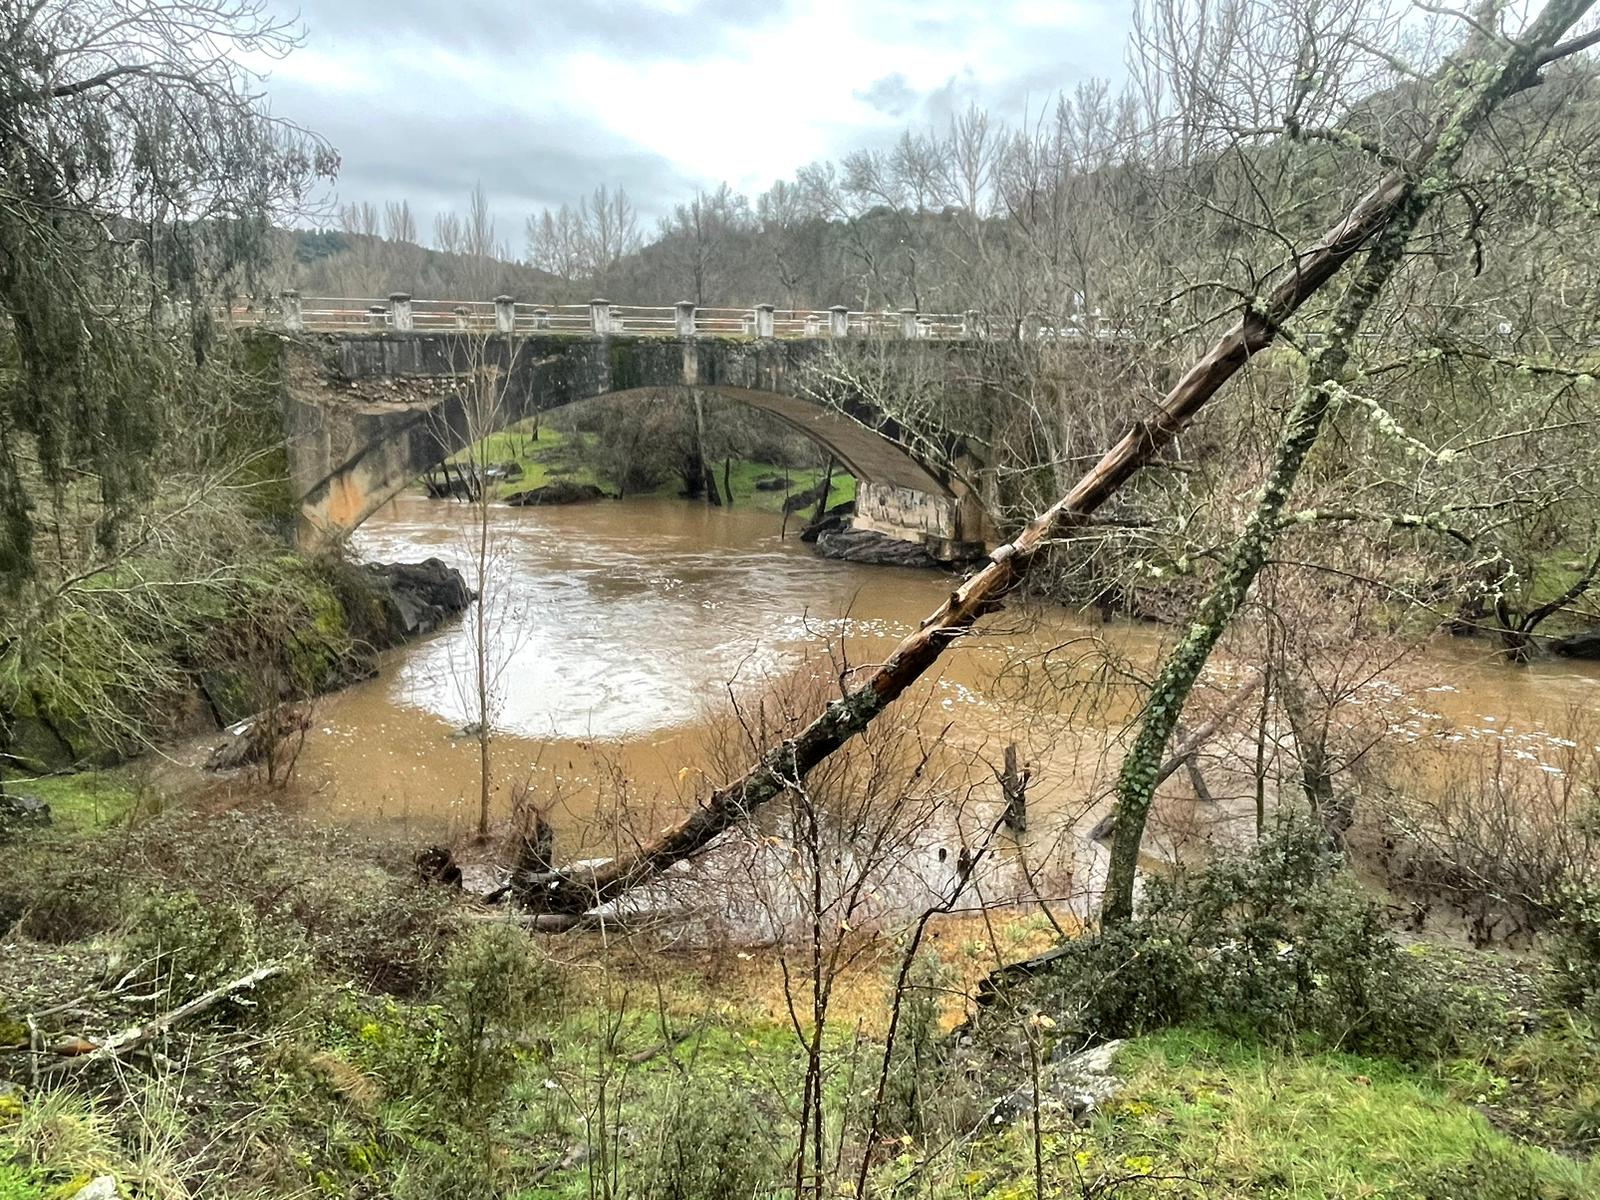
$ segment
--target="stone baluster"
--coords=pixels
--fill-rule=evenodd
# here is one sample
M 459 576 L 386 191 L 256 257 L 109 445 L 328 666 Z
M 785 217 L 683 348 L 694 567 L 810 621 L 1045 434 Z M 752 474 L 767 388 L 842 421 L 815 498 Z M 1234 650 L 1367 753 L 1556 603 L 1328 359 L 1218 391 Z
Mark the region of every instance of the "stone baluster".
M 844 338 L 848 336 L 848 308 L 843 305 L 836 305 L 829 308 L 829 337 L 834 338 Z
M 463 306 L 456 306 L 453 310 L 457 330 L 467 330 L 469 327 L 469 311 L 467 307 Z
M 305 327 L 300 292 L 291 289 L 280 292 L 282 319 L 285 329 L 296 332 L 303 331 Z
M 914 339 L 919 336 L 918 319 L 916 310 L 912 308 L 903 308 L 899 310 L 900 322 L 900 333 L 903 338 Z
M 414 328 L 411 293 L 393 292 L 389 296 L 389 318 L 393 329 L 400 332 L 411 332 Z
M 388 322 L 388 310 L 386 305 L 374 304 L 367 309 L 367 325 L 370 330 L 381 331 L 387 328 Z
M 759 339 L 769 340 L 775 336 L 775 304 L 757 304 L 755 308 L 755 336 Z
M 696 336 L 696 303 L 688 301 L 680 301 L 675 304 L 675 323 L 678 336 L 688 338 Z
M 510 335 L 515 332 L 515 298 L 508 295 L 501 295 L 494 298 L 496 328 L 498 333 Z
M 534 326 L 536 330 L 549 330 L 551 327 L 551 319 L 548 309 L 542 307 L 534 308 Z
M 604 299 L 592 299 L 589 303 L 591 329 L 594 334 L 602 336 L 608 335 L 613 331 L 611 305 L 609 301 Z
M 983 337 L 983 329 L 981 315 L 977 310 L 967 310 L 963 313 L 961 334 L 964 339 L 978 339 Z

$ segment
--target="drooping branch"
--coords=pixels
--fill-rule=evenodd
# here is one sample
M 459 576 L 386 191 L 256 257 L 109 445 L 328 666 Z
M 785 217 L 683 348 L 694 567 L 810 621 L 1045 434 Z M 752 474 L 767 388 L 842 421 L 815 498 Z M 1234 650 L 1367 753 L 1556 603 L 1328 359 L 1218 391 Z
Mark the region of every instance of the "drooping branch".
M 1236 323 L 1185 371 L 1152 414 L 1138 421 L 1062 498 L 1036 517 L 1009 543 L 1000 547 L 862 683 L 833 702 L 796 735 L 768 748 L 743 775 L 709 794 L 694 811 L 632 851 L 603 862 L 555 870 L 539 882 L 536 904 L 546 911 L 580 912 L 614 899 L 702 849 L 779 796 L 863 730 L 937 661 L 946 650 L 1023 580 L 1045 546 L 1085 521 L 1171 442 L 1247 363 L 1271 344 L 1282 325 L 1354 257 L 1415 207 L 1444 135 L 1459 140 L 1448 151 L 1458 156 L 1467 133 L 1459 110 L 1419 147 L 1410 167 L 1388 171 L 1310 250 L 1298 257 L 1289 276 L 1247 308 Z M 1466 110 L 1478 123 L 1498 98 L 1524 85 L 1539 60 L 1536 47 L 1549 46 L 1554 38 L 1536 38 L 1509 48 L 1492 77 L 1497 89 L 1480 88 Z M 1540 28 L 1567 28 L 1588 6 L 1589 0 L 1556 0 L 1540 19 Z

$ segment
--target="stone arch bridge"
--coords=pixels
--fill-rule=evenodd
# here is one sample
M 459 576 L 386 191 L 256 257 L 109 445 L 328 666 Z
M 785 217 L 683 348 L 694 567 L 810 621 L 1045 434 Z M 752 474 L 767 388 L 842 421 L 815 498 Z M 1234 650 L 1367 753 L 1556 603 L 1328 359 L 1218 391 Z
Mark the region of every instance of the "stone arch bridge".
M 296 541 L 313 553 L 340 542 L 390 499 L 465 445 L 468 425 L 461 381 L 474 363 L 490 363 L 504 373 L 505 394 L 498 413 L 502 425 L 592 398 L 691 388 L 728 398 L 769 413 L 822 446 L 859 481 L 854 526 L 920 545 L 935 559 L 954 561 L 981 554 L 992 537 L 976 497 L 950 473 L 908 454 L 893 423 L 862 403 L 843 412 L 807 398 L 803 384 L 811 365 L 832 351 L 829 337 L 753 338 L 740 336 L 580 335 L 557 332 L 474 333 L 470 330 L 299 332 L 292 343 L 285 412 L 289 474 L 300 512 Z M 893 353 L 947 356 L 967 353 L 960 340 L 883 343 Z

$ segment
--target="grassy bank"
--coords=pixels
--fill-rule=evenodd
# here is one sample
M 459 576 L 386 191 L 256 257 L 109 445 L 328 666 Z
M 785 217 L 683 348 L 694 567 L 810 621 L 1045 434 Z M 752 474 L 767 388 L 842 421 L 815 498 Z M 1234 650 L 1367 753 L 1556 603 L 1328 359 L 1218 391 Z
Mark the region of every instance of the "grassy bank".
M 250 783 L 217 783 L 158 799 L 127 777 L 59 779 L 50 785 L 61 820 L 0 845 L 0 1198 L 56 1200 L 109 1173 L 128 1197 L 712 1197 L 792 1195 L 793 1146 L 806 1054 L 788 1005 L 808 1013 L 802 948 L 685 949 L 645 936 L 534 935 L 414 876 L 409 848 L 313 826 Z M 1076 1118 L 1053 1060 L 1093 1036 L 1073 989 L 1096 977 L 1083 961 L 976 1014 L 967 999 L 984 971 L 1049 944 L 1044 921 L 999 912 L 935 925 L 928 957 L 905 994 L 875 1148 L 861 1141 L 877 1085 L 900 946 L 863 932 L 837 982 L 822 1048 L 829 1168 L 842 1182 L 867 1152 L 873 1194 L 1031 1199 L 1042 1175 L 1045 1195 L 1565 1200 L 1600 1194 L 1600 1176 L 1586 1158 L 1600 1143 L 1600 1040 L 1590 1018 L 1542 1001 L 1539 965 L 1484 952 L 1378 949 L 1346 966 L 1302 938 L 1293 951 L 1317 958 L 1304 995 L 1275 996 L 1260 968 L 1212 977 L 1176 1025 L 1153 1020 L 1150 987 L 1167 986 L 1171 961 L 1142 986 L 1139 1023 L 1115 1061 L 1118 1089 L 1086 1121 Z M 279 972 L 117 1056 L 55 1053 L 149 1023 L 266 965 Z M 1351 971 L 1384 991 L 1385 1020 L 1344 1027 L 1359 1055 L 1329 1036 L 1316 996 L 1343 990 Z M 998 1095 L 1024 1097 L 1007 1121 L 985 1117 Z M 1449 1032 L 1425 1043 L 1396 1033 L 1426 1023 Z
M 514 466 L 519 473 L 515 479 L 493 483 L 491 495 L 496 499 L 559 481 L 595 485 L 614 495 L 620 491 L 617 481 L 598 472 L 592 464 L 592 450 L 598 434 L 565 430 L 541 424 L 536 435 L 532 421 L 525 421 L 484 439 L 473 451 L 462 451 L 450 459 L 453 466 L 464 466 L 471 458 L 494 467 Z M 785 497 L 817 488 L 825 473 L 821 467 L 794 468 L 755 459 L 737 458 L 713 465 L 719 493 L 726 490 L 733 506 L 781 515 Z M 828 507 L 855 499 L 855 478 L 837 467 L 829 490 Z M 671 497 L 681 494 L 682 482 L 674 476 L 641 495 Z M 811 505 L 793 519 L 810 519 Z M 762 483 L 787 483 L 779 488 L 757 486 Z

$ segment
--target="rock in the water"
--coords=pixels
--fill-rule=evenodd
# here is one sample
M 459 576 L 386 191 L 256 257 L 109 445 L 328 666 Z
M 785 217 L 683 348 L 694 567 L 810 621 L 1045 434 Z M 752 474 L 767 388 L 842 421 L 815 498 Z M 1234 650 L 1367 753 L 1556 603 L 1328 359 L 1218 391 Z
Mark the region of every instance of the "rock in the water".
M 566 480 L 556 480 L 542 486 L 515 493 L 506 497 L 504 502 L 513 506 L 539 506 L 560 505 L 589 502 L 606 498 L 606 493 L 597 485 Z
M 435 557 L 418 563 L 374 564 L 363 568 L 386 615 L 390 644 L 398 644 L 410 638 L 433 632 L 448 619 L 461 613 L 475 597 L 460 573 Z
M 266 760 L 280 743 L 304 734 L 310 728 L 311 710 L 309 704 L 284 704 L 230 729 L 228 739 L 214 747 L 203 767 L 207 772 L 234 770 Z
M 1600 660 L 1600 629 L 1590 629 L 1555 640 L 1551 644 L 1551 649 L 1554 653 L 1567 657 L 1589 660 Z
M 814 544 L 822 533 L 847 529 L 855 511 L 855 504 L 853 500 L 847 500 L 830 508 L 819 520 L 807 524 L 800 534 L 801 541 Z
M 816 548 L 824 557 L 871 564 L 927 568 L 939 565 L 920 544 L 900 540 L 874 531 L 847 527 L 822 531 L 816 538 Z

